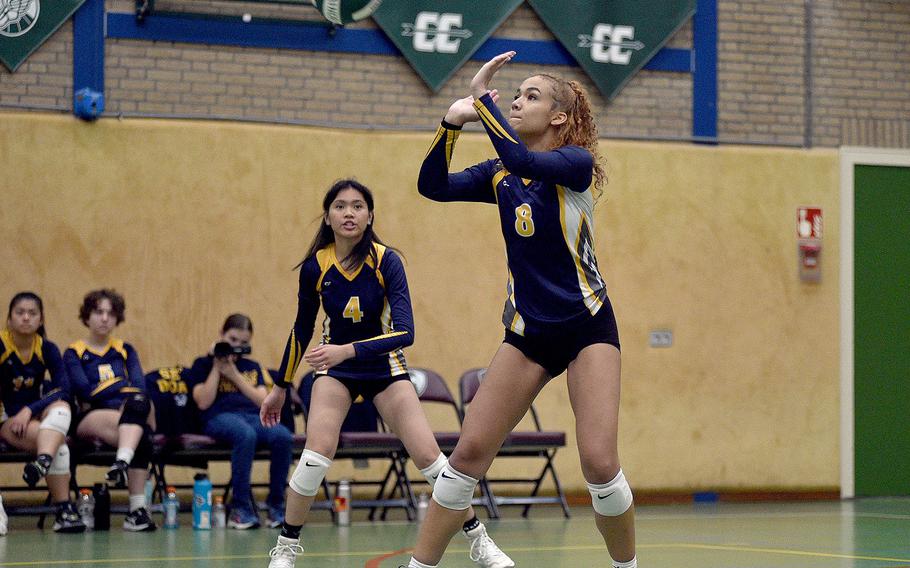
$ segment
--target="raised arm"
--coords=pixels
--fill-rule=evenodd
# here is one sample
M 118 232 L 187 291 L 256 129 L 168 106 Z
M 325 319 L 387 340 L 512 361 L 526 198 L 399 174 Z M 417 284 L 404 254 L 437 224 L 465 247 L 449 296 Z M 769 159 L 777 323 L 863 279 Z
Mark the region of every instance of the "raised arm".
M 495 195 L 492 181 L 494 161 L 485 162 L 471 167 L 461 172 L 450 174 L 449 167 L 455 143 L 462 128 L 444 120 L 439 128 L 421 167 L 418 179 L 418 190 L 421 195 L 433 200 L 442 202 L 463 201 L 495 203 Z
M 524 178 L 562 185 L 576 191 L 584 191 L 591 185 L 593 173 L 593 156 L 586 149 L 576 146 L 567 146 L 544 152 L 531 152 L 510 125 L 493 101 L 488 92 L 475 101 L 474 105 L 504 167 L 511 173 Z

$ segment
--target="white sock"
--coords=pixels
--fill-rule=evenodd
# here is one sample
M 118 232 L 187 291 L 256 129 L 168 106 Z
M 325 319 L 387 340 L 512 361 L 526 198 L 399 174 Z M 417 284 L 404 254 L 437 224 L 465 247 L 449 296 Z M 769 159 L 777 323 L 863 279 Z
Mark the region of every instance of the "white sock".
M 637 556 L 633 556 L 631 560 L 627 562 L 620 562 L 615 560 L 614 559 L 612 563 L 614 568 L 637 568 Z
M 123 447 L 118 449 L 116 453 L 116 460 L 121 460 L 129 464 L 133 458 L 135 451 L 129 448 Z
M 424 564 L 416 560 L 412 557 L 407 567 L 408 568 L 437 568 L 438 565 L 430 565 Z
M 130 513 L 138 509 L 146 507 L 146 499 L 144 494 L 140 494 L 136 495 L 129 495 L 129 507 Z

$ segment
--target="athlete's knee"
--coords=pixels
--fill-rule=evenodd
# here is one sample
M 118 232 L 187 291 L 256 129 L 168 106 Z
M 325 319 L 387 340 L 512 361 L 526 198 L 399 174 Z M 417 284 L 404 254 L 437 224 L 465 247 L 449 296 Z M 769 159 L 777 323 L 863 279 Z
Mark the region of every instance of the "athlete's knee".
M 119 424 L 133 424 L 142 426 L 146 426 L 151 409 L 151 404 L 147 394 L 140 392 L 136 392 L 129 394 L 123 406 L 119 422 Z
M 297 493 L 304 496 L 315 496 L 321 486 L 327 472 L 332 463 L 332 460 L 316 452 L 309 449 L 305 449 L 289 481 L 289 486 Z
M 595 484 L 588 482 L 587 486 L 591 494 L 593 507 L 598 514 L 611 517 L 619 516 L 626 512 L 633 504 L 633 495 L 630 487 L 621 469 L 614 478 L 607 483 Z
M 579 446 L 579 454 L 582 473 L 587 480 L 593 480 L 600 482 L 614 478 L 620 470 L 620 465 L 618 453 L 614 452 L 605 452 L 601 450 L 597 450 L 587 451 Z
M 50 475 L 66 475 L 70 474 L 70 452 L 66 443 L 62 443 L 59 447 L 48 469 L 47 474 Z
M 68 404 L 55 404 L 48 408 L 46 416 L 40 423 L 39 430 L 52 430 L 60 433 L 65 436 L 68 432 L 71 424 L 72 417 L 72 413 Z
M 431 487 L 435 487 L 436 482 L 438 479 L 441 472 L 448 462 L 444 454 L 440 452 L 434 461 L 429 465 L 419 470 L 424 476 Z
M 433 495 L 433 500 L 443 507 L 452 510 L 465 510 L 470 507 L 478 480 L 456 470 L 450 464 L 446 464 L 442 469 L 434 486 Z

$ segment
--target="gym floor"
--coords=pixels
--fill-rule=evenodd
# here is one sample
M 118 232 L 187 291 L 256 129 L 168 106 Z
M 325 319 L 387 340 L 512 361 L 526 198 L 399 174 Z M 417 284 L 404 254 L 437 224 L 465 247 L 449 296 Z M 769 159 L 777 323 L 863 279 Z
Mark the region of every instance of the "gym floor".
M 910 498 L 783 503 L 731 503 L 639 506 L 637 520 L 639 566 L 650 568 L 910 568 Z M 0 538 L 0 566 L 71 567 L 267 567 L 269 550 L 274 544 L 278 529 L 193 531 L 190 515 L 181 515 L 181 529 L 134 534 L 120 530 L 120 515 L 111 517 L 115 530 L 79 535 L 58 535 L 49 530 L 37 530 L 35 517 L 12 517 L 10 534 Z M 504 509 L 505 519 L 487 523 L 491 535 L 521 568 L 579 568 L 608 567 L 610 562 L 587 507 L 574 507 L 572 519 L 564 519 L 557 508 L 537 506 L 527 520 L 520 518 L 518 508 Z M 364 511 L 355 511 L 351 527 L 332 526 L 327 512 L 315 512 L 301 539 L 307 551 L 297 562 L 298 568 L 396 568 L 407 561 L 419 525 L 404 521 L 366 522 Z M 466 541 L 456 536 L 441 565 L 447 568 L 471 568 Z

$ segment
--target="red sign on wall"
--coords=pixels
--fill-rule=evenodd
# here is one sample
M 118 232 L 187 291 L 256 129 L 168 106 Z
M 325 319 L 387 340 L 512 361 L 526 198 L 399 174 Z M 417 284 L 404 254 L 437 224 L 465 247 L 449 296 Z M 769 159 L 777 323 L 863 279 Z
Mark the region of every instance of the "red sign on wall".
M 812 239 L 819 240 L 822 238 L 823 226 L 823 216 L 821 208 L 803 207 L 799 207 L 797 211 L 797 235 L 799 239 Z

